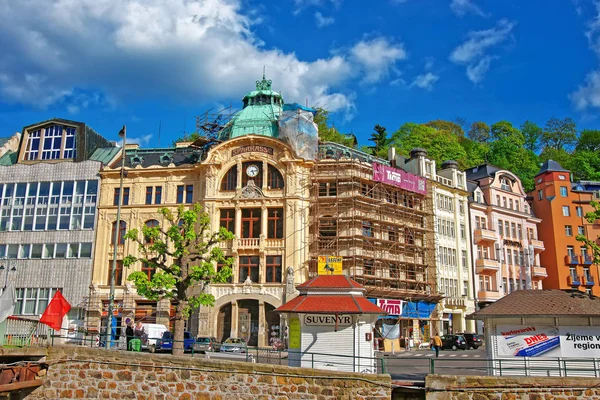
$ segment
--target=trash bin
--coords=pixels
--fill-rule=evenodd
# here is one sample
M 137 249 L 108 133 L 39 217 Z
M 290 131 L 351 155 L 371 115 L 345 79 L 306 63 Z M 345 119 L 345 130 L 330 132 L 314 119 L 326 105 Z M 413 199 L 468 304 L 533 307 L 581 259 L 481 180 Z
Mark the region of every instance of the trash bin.
M 141 352 L 141 348 L 142 342 L 140 339 L 131 339 L 129 343 L 129 350 L 132 351 Z

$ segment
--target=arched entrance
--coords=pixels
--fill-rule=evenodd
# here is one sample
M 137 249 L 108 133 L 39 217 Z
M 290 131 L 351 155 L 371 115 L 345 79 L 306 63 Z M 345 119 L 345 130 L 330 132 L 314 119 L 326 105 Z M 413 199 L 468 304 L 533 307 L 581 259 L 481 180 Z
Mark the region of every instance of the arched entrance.
M 231 322 L 232 306 L 230 302 L 221 307 L 218 313 L 217 320 L 217 332 L 216 336 L 217 340 L 222 342 L 226 340 L 230 336 L 231 332 Z
M 259 320 L 259 304 L 258 300 L 240 300 L 238 303 L 238 333 L 241 338 L 245 339 L 249 346 L 258 346 Z
M 281 323 L 280 314 L 274 312 L 276 307 L 272 306 L 271 304 L 265 303 L 266 329 L 268 338 L 268 345 L 272 345 L 275 338 L 283 339 L 283 336 Z

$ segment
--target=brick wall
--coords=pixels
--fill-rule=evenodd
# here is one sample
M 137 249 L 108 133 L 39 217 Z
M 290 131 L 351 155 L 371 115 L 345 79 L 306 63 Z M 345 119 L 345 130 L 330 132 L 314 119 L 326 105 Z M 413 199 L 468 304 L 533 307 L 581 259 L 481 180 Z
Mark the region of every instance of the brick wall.
M 462 377 L 452 376 L 427 375 L 425 387 L 427 400 L 510 400 L 553 400 L 600 399 L 600 387 L 598 378 L 578 378 L 534 377 L 510 377 L 466 376 Z
M 136 353 L 64 346 L 48 348 L 47 361 L 49 365 L 44 384 L 29 395 L 27 399 L 81 398 L 143 399 L 215 399 L 233 399 L 237 400 L 254 399 L 375 399 L 391 399 L 391 381 L 389 375 L 370 375 L 306 369 L 194 357 L 175 357 L 165 354 Z

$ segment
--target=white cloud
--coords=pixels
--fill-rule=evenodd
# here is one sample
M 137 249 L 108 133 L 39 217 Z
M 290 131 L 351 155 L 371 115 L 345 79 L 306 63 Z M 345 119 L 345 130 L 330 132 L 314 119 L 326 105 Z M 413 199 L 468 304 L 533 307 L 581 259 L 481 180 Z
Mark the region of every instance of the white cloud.
M 364 83 L 373 83 L 387 77 L 397 61 L 407 59 L 407 54 L 401 42 L 396 44 L 383 37 L 379 37 L 371 40 L 362 40 L 350 49 L 350 59 L 361 67 L 364 74 L 362 81 Z
M 577 110 L 584 111 L 591 107 L 600 108 L 600 69 L 589 72 L 586 76 L 584 84 L 579 86 L 577 90 L 569 94 L 569 98 Z M 600 57 L 600 1 L 595 1 L 596 15 L 588 24 L 588 29 L 585 33 L 590 49 L 595 52 L 598 57 Z
M 491 15 L 484 13 L 482 9 L 471 0 L 452 0 L 450 4 L 450 8 L 456 15 L 461 17 L 465 15 L 470 13 L 478 15 L 482 17 L 487 17 Z
M 242 13 L 242 0 L 174 0 L 167 2 L 160 0 L 96 0 L 62 1 L 31 0 L 24 2 L 0 1 L 0 43 L 3 53 L 0 59 L 0 95 L 4 101 L 45 107 L 58 103 L 70 105 L 73 112 L 87 105 L 77 95 L 83 93 L 89 97 L 96 93 L 102 93 L 102 101 L 120 102 L 135 98 L 167 98 L 191 102 L 200 99 L 206 102 L 238 98 L 252 88 L 252 84 L 261 74 L 264 65 L 275 90 L 280 90 L 287 101 L 309 102 L 326 106 L 332 111 L 354 112 L 354 95 L 343 87 L 353 77 L 372 83 L 386 78 L 396 61 L 407 57 L 402 44 L 394 44 L 384 37 L 361 41 L 348 51 L 315 60 L 301 60 L 295 54 L 263 46 L 261 39 L 254 34 L 252 28 L 259 21 Z M 316 0 L 296 3 L 317 4 Z
M 315 12 L 315 14 L 314 14 L 317 27 L 320 28 L 333 24 L 336 20 L 332 17 L 326 17 L 320 12 Z
M 415 77 L 413 81 L 410 86 L 412 87 L 416 86 L 423 89 L 428 90 L 432 90 L 433 86 L 439 79 L 439 75 L 436 75 L 430 72 L 426 72 L 428 73 L 421 74 Z
M 495 46 L 505 41 L 510 35 L 516 23 L 505 19 L 501 19 L 494 28 L 480 31 L 473 31 L 469 32 L 467 40 L 452 51 L 449 58 L 453 63 L 467 66 L 466 72 L 468 77 L 472 82 L 477 83 L 481 81 L 489 69 L 492 59 L 498 58 L 486 55 L 486 51 Z

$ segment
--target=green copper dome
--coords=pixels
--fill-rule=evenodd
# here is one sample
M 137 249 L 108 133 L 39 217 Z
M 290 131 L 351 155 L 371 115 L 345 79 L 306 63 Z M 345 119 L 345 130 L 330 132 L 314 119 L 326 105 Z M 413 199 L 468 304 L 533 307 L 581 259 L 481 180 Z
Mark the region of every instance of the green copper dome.
M 219 139 L 225 140 L 251 134 L 267 136 L 277 138 L 278 134 L 277 120 L 282 111 L 283 104 L 283 100 L 281 95 L 271 89 L 272 81 L 266 80 L 264 74 L 262 80 L 256 82 L 256 90 L 249 92 L 243 99 L 243 109 L 235 115 L 231 122 L 220 132 Z

